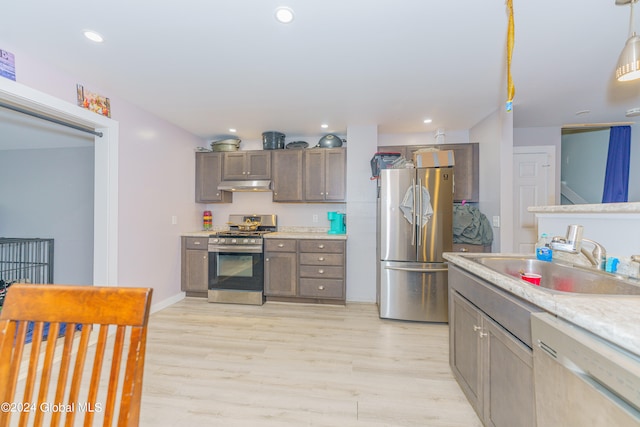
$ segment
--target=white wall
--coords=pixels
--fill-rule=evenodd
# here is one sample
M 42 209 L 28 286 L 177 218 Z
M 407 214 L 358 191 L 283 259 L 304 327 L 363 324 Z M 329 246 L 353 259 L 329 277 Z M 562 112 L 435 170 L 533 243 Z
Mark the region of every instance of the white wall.
M 347 301 L 353 301 L 376 302 L 376 248 L 377 182 L 370 180 L 371 173 L 370 159 L 377 150 L 378 141 L 377 126 L 373 125 L 348 126 L 348 136 L 350 144 L 347 159 L 347 229 L 348 233 L 347 250 L 348 267 L 347 272 Z
M 505 222 L 509 218 L 502 218 L 501 205 L 503 195 L 502 188 L 504 175 L 502 171 L 502 149 L 501 145 L 502 135 L 502 129 L 500 121 L 500 114 L 496 111 L 475 126 L 470 131 L 470 140 L 479 143 L 479 200 L 478 207 L 487 217 L 491 223 L 495 215 L 501 218 L 501 227 L 493 227 L 494 239 L 492 246 L 492 252 L 498 252 L 503 250 Z
M 565 236 L 569 225 L 578 224 L 584 227 L 583 237 L 597 242 L 604 246 L 608 257 L 617 257 L 620 261 L 619 271 L 624 274 L 629 274 L 629 258 L 633 255 L 640 255 L 640 213 L 628 213 L 536 213 L 539 234 L 546 233 L 552 236 Z M 588 250 L 592 247 L 588 244 L 584 244 Z M 637 273 L 637 264 L 633 268 Z
M 179 237 L 183 232 L 193 230 L 200 226 L 199 210 L 194 202 L 195 147 L 203 144 L 202 140 L 136 107 L 114 90 L 91 86 L 91 76 L 74 76 L 66 74 L 34 59 L 6 40 L 0 40 L 1 45 L 16 55 L 17 82 L 53 96 L 74 105 L 76 93 L 75 88 L 76 83 L 84 84 L 86 88 L 110 98 L 113 119 L 119 122 L 119 139 L 118 162 L 119 166 L 118 213 L 119 232 L 117 246 L 118 266 L 117 283 L 126 286 L 150 286 L 154 288 L 154 304 L 180 296 L 180 276 Z M 172 225 L 170 219 L 174 215 L 178 217 L 178 225 Z M 104 152 L 97 149 L 96 157 Z
M 561 173 L 560 181 L 565 183 L 588 203 L 593 204 L 602 202 L 606 164 L 607 160 L 610 129 L 585 132 L 562 134 Z M 562 204 L 573 204 L 563 199 Z
M 20 238 L 54 238 L 54 282 L 68 284 L 87 284 L 93 281 L 93 200 L 94 156 L 93 139 L 91 138 L 84 147 L 66 148 L 4 150 L 0 152 L 0 236 Z
M 380 134 L 378 137 L 378 146 L 411 145 L 431 145 L 436 143 L 435 133 L 428 133 L 414 133 L 392 134 Z M 474 140 L 469 140 L 469 131 L 465 130 L 451 130 L 451 131 L 444 129 L 445 135 L 442 142 L 438 140 L 438 143 L 450 143 L 448 144 L 460 143 L 477 142 Z

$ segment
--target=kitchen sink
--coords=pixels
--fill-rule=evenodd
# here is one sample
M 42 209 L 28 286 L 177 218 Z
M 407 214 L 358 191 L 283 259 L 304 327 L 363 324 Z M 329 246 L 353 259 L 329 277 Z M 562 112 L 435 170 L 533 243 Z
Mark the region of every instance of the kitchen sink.
M 508 275 L 520 279 L 521 273 L 533 273 L 541 275 L 540 287 L 559 292 L 586 294 L 627 295 L 640 295 L 640 283 L 631 282 L 624 277 L 594 269 L 584 267 L 567 265 L 554 262 L 548 262 L 529 257 L 487 256 L 483 256 L 475 258 L 468 258 L 501 274 Z

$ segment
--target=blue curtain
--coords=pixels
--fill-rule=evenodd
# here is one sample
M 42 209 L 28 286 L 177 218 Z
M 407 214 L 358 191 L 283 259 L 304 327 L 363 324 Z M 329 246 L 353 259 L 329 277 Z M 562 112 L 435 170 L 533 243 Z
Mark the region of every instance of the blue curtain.
M 617 126 L 610 129 L 610 138 L 609 143 L 602 203 L 624 202 L 628 202 L 628 188 L 629 176 L 630 154 L 630 148 L 631 126 Z

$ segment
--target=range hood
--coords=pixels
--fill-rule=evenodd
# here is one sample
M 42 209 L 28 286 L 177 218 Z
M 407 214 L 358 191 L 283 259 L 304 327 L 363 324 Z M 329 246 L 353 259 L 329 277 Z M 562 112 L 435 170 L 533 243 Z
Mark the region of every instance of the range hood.
M 221 190 L 235 192 L 262 192 L 271 191 L 270 185 L 272 181 L 268 180 L 235 180 L 233 181 L 222 181 L 218 186 L 218 190 Z

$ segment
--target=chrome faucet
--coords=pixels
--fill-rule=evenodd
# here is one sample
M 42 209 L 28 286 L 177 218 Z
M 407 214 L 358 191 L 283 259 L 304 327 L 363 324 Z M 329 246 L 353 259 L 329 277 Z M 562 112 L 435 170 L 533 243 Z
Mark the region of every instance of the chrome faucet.
M 582 238 L 583 230 L 583 226 L 579 225 L 569 225 L 567 231 L 566 237 L 555 236 L 550 245 L 551 249 L 559 251 L 566 252 L 573 254 L 582 253 L 594 267 L 600 270 L 606 270 L 606 249 L 600 244 L 590 239 Z M 583 242 L 587 242 L 593 246 L 593 250 L 590 252 L 585 249 L 582 245 Z

